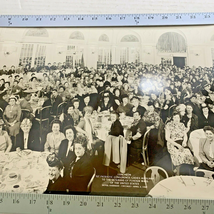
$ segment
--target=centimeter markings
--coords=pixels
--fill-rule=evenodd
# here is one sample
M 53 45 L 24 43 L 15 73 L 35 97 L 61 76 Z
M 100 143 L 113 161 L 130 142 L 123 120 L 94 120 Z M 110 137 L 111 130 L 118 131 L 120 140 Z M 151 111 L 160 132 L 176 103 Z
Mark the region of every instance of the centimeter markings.
M 0 213 L 11 213 L 15 214 L 22 213 L 22 214 L 29 213 L 27 214 L 40 213 L 56 214 L 63 213 L 71 213 L 73 210 L 77 214 L 81 213 L 85 211 L 89 214 L 93 214 L 97 211 L 100 211 L 104 214 L 110 213 L 116 211 L 118 214 L 122 214 L 130 212 L 133 214 L 143 213 L 142 212 L 150 214 L 164 213 L 171 213 L 178 214 L 183 213 L 206 214 L 213 213 L 214 207 L 214 200 L 209 200 L 177 199 L 153 198 L 127 197 L 105 196 L 95 196 L 73 195 L 43 195 L 29 194 L 7 193 L 0 193 Z
M 177 13 L 145 14 L 96 14 L 88 15 L 90 14 L 76 15 L 0 15 L 0 27 L 79 27 L 83 26 L 87 27 L 110 26 L 151 26 L 174 25 L 207 25 L 214 24 L 214 12 L 210 12 L 206 13 Z

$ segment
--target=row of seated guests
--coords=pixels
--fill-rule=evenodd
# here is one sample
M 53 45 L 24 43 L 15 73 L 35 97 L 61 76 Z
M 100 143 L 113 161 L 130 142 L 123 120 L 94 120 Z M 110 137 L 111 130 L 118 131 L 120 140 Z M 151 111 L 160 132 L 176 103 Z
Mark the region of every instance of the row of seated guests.
M 88 145 L 87 139 L 84 135 L 80 134 L 76 134 L 74 127 L 67 127 L 66 131 L 68 139 L 65 140 L 60 144 L 58 156 L 54 153 L 50 154 L 47 158 L 47 162 L 49 166 L 49 182 L 46 191 L 43 193 L 49 193 L 53 194 L 56 193 L 60 193 L 79 192 L 77 193 L 84 192 L 85 193 L 90 190 L 88 187 L 90 181 L 94 173 L 94 169 L 91 163 L 87 148 L 87 143 Z M 63 178 L 61 175 L 63 170 Z

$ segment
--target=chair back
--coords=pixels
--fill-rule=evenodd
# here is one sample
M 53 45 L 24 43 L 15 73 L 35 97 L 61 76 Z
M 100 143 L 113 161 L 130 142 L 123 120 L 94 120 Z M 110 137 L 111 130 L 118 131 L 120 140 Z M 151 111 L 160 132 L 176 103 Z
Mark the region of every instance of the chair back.
M 149 137 L 150 129 L 146 131 L 143 138 L 142 151 L 143 161 L 144 159 L 144 164 L 147 168 L 149 166 L 149 162 L 148 147 L 148 141 Z
M 40 120 L 47 119 L 51 118 L 50 117 L 50 113 L 52 106 L 44 106 L 46 107 L 42 107 L 39 111 L 39 114 Z
M 57 107 L 57 112 L 56 117 L 58 117 L 63 113 L 65 113 L 65 108 L 67 104 L 67 102 L 64 102 L 60 103 Z
M 0 108 L 0 118 L 3 118 L 3 112 L 4 112 L 2 108 Z
M 214 172 L 212 171 L 202 169 L 198 169 L 195 171 L 195 175 L 201 177 L 210 178 L 208 179 L 213 179 L 214 177 Z
M 169 177 L 167 172 L 162 168 L 157 166 L 152 166 L 150 167 L 149 167 L 145 170 L 144 175 L 145 186 L 148 192 L 160 181 Z
M 87 186 L 87 192 L 90 192 L 91 191 L 91 187 L 93 182 L 96 175 L 96 170 L 94 167 L 94 172 Z

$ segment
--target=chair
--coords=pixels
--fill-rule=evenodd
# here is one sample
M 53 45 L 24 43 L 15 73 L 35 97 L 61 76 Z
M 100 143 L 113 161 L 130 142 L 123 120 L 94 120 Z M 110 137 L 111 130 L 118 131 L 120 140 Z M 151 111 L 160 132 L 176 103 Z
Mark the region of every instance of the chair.
M 64 114 L 65 108 L 65 107 L 67 104 L 67 102 L 63 102 L 61 103 L 57 106 L 57 110 L 56 117 L 59 117 L 63 112 Z
M 145 167 L 148 167 L 149 166 L 149 162 L 148 147 L 148 141 L 149 137 L 150 129 L 146 131 L 143 138 L 142 153 L 143 158 Z
M 177 108 L 177 104 L 173 104 L 173 105 L 169 107 L 168 114 L 168 118 L 170 118 L 175 108 L 176 106 Z
M 212 171 L 202 169 L 198 169 L 195 171 L 195 175 L 198 176 L 207 178 L 212 179 L 214 178 L 214 172 Z
M 157 166 L 152 166 L 150 167 L 149 167 L 145 170 L 144 175 L 145 186 L 147 190 L 148 191 L 149 191 L 160 181 L 169 177 L 167 172 L 162 168 Z M 151 172 L 150 176 L 146 176 L 150 173 L 148 172 Z
M 0 118 L 3 118 L 3 112 L 4 112 L 2 108 L 0 108 Z
M 87 192 L 90 192 L 91 191 L 91 187 L 93 182 L 96 175 L 96 170 L 94 167 L 94 172 L 87 186 Z
M 35 120 L 39 123 L 40 129 L 40 137 L 42 137 L 42 132 L 45 128 L 48 132 L 49 127 L 50 113 L 52 106 L 48 106 L 44 107 L 40 109 L 39 108 L 35 114 L 36 115 Z

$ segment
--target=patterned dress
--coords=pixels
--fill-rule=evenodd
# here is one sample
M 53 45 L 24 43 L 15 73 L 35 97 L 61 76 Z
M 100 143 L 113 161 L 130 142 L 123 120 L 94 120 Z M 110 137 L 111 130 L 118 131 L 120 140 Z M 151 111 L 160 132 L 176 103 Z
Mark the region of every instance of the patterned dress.
M 186 132 L 186 128 L 184 124 L 182 123 L 176 124 L 172 121 L 168 123 L 167 122 L 165 129 L 169 131 L 170 135 L 170 138 L 175 142 L 183 146 L 184 147 L 184 149 L 182 150 L 178 149 L 176 146 L 169 142 L 167 142 L 167 149 L 171 156 L 172 162 L 174 166 L 178 166 L 182 164 L 189 164 L 193 165 L 194 164 L 194 160 L 193 156 L 188 148 L 185 148 L 184 146 L 186 145 L 182 145 L 183 140 Z

